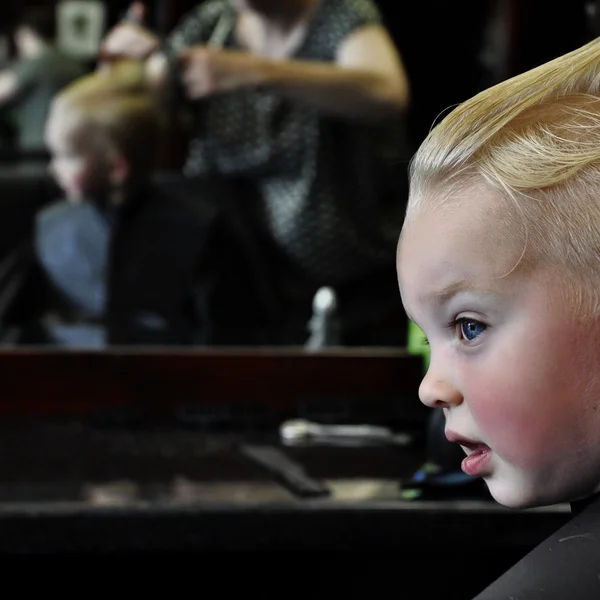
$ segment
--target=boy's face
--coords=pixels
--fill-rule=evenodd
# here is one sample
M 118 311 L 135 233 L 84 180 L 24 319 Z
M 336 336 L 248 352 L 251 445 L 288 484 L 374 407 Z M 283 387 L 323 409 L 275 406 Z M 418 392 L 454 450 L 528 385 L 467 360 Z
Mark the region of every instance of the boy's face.
M 93 198 L 106 192 L 109 187 L 108 178 L 109 164 L 98 152 L 94 152 L 82 143 L 82 133 L 79 129 L 79 125 L 71 122 L 67 116 L 59 111 L 51 111 L 45 131 L 46 143 L 51 155 L 50 170 L 52 175 L 69 200 L 73 202 L 78 202 L 86 198 Z
M 593 492 L 600 481 L 600 330 L 599 319 L 586 318 L 565 302 L 565 280 L 556 269 L 523 261 L 516 269 L 524 246 L 507 242 L 507 231 L 492 221 L 491 195 L 482 188 L 465 193 L 451 208 L 423 212 L 407 225 L 398 246 L 398 273 L 400 290 L 407 313 L 423 330 L 431 346 L 431 364 L 418 392 L 422 401 L 430 407 L 442 407 L 446 415 L 446 431 L 450 439 L 463 438 L 461 445 L 469 457 L 462 463 L 467 473 L 484 478 L 494 498 L 503 505 L 518 508 L 568 501 Z

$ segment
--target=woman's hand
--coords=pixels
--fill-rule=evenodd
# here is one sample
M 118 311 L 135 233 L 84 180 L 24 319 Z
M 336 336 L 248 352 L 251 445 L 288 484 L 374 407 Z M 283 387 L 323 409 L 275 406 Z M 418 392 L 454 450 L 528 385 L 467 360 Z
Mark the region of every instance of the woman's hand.
M 124 22 L 118 24 L 108 33 L 101 46 L 101 58 L 113 56 L 124 57 L 137 60 L 144 60 L 157 51 L 160 45 L 160 40 L 157 36 L 147 29 L 137 24 Z
M 240 52 L 215 49 L 200 45 L 189 48 L 179 55 L 179 62 L 182 73 L 182 79 L 190 98 L 197 99 L 217 93 L 230 91 L 242 87 L 249 86 L 259 83 L 261 70 L 264 61 L 259 57 L 246 52 Z

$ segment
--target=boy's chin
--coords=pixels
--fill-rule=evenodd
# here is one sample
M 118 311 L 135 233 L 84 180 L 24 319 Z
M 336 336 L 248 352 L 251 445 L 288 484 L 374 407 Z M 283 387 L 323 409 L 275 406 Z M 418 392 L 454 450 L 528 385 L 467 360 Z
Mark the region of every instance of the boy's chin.
M 84 201 L 84 197 L 80 190 L 76 190 L 70 189 L 60 186 L 62 194 L 62 198 L 68 202 L 72 204 L 79 204 Z
M 493 499 L 501 505 L 507 508 L 520 510 L 538 507 L 547 506 L 558 503 L 560 501 L 542 497 L 538 490 L 529 489 L 522 485 L 516 482 L 496 481 L 486 479 L 486 483 Z
M 66 198 L 69 203 L 74 204 L 81 204 L 85 202 L 89 202 L 98 204 L 102 204 L 106 199 L 107 195 L 105 191 L 101 190 L 97 191 L 95 189 L 91 191 L 86 191 L 86 193 L 76 192 L 66 193 Z

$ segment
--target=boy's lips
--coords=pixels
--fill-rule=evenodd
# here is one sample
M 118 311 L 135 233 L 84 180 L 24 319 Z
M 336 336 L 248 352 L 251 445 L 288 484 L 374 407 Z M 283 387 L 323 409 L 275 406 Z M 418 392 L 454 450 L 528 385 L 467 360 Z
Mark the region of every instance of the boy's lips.
M 477 441 L 454 432 L 447 428 L 445 432 L 447 441 L 458 444 L 470 450 L 489 450 L 490 448 L 488 445 Z
M 446 430 L 445 433 L 448 441 L 460 444 L 464 448 L 468 449 L 467 456 L 461 463 L 461 469 L 467 474 L 474 477 L 478 477 L 485 476 L 490 474 L 492 451 L 486 444 L 463 436 L 450 430 Z
M 457 433 L 447 429 L 445 432 L 445 435 L 448 441 L 453 443 L 457 443 L 462 446 L 471 450 L 481 449 L 484 448 L 489 448 L 486 444 L 463 436 Z

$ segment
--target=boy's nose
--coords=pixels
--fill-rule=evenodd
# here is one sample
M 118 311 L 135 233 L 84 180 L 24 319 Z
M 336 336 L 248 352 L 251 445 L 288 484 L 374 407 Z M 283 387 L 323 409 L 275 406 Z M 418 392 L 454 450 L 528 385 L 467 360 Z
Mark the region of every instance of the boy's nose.
M 431 408 L 448 408 L 459 405 L 463 400 L 462 395 L 455 385 L 450 382 L 447 378 L 441 378 L 434 373 L 430 368 L 424 378 L 419 388 L 419 396 L 422 403 Z

